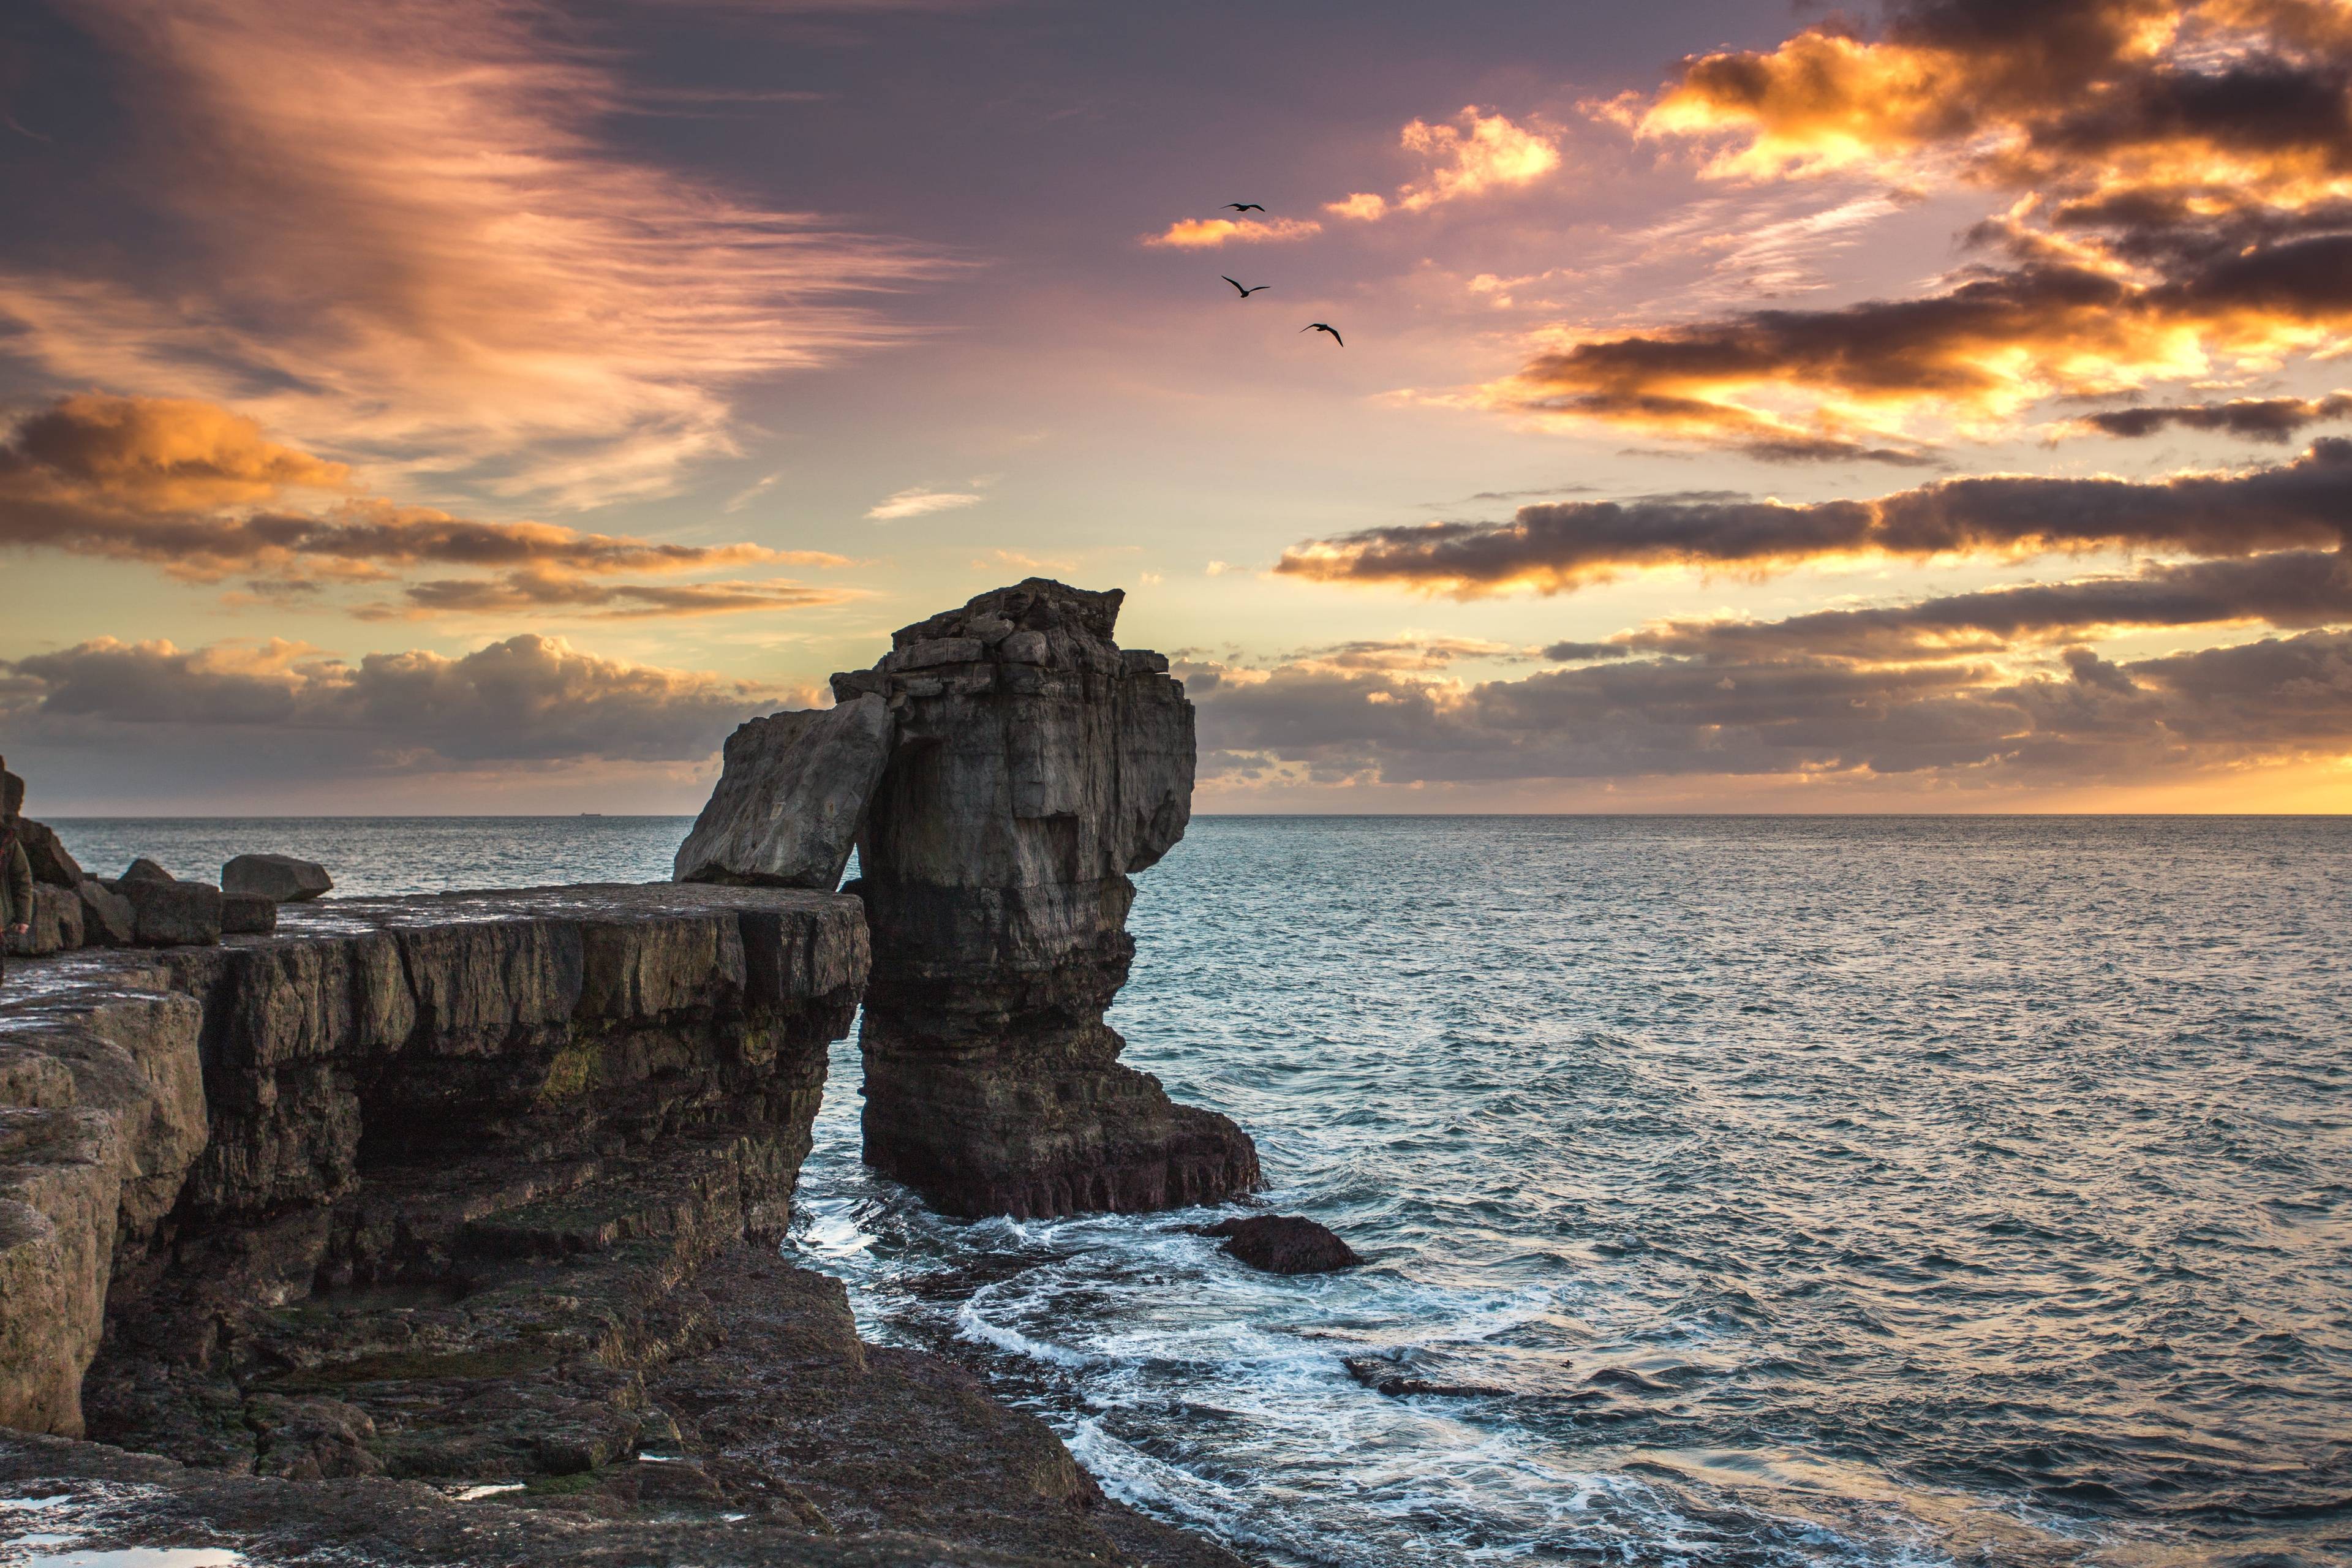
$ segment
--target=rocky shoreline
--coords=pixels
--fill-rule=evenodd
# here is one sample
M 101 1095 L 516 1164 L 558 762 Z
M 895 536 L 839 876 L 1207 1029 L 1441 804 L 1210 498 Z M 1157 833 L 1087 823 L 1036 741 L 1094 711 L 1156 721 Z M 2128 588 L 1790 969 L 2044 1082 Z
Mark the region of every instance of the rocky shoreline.
M 29 949 L 0 991 L 0 1466 L 16 1507 L 69 1521 L 76 1549 L 215 1542 L 265 1561 L 1229 1564 L 1229 1553 L 1107 1500 L 1044 1424 L 998 1405 L 952 1363 L 859 1342 L 842 1286 L 778 1256 L 834 1043 L 863 1011 L 865 1157 L 950 1214 L 1027 1216 L 1214 1203 L 1256 1184 L 1255 1145 L 1228 1118 L 1172 1102 L 1103 1019 L 1132 962 L 1131 880 L 1182 836 L 1193 778 L 1192 711 L 1161 657 L 1112 642 L 1120 597 L 1033 579 L 903 630 L 875 668 L 835 677 L 836 707 L 753 721 L 727 743 L 722 781 L 678 857 L 677 881 L 315 901 L 332 886 L 325 868 L 278 856 L 238 856 L 215 888 L 142 859 L 111 882 L 84 876 L 51 832 L 7 813 L 38 862 Z M 854 844 L 864 876 L 835 890 Z
M 79 1549 L 217 1543 L 274 1563 L 351 1554 L 389 1562 L 1078 1563 L 1228 1563 L 1231 1556 L 1105 1500 L 1043 1423 L 999 1405 L 952 1363 L 859 1342 L 839 1283 L 783 1264 L 775 1248 L 823 1085 L 825 1047 L 847 1029 L 869 961 L 861 906 L 845 894 L 683 885 L 553 889 L 289 906 L 276 932 L 201 948 L 89 951 L 20 963 L 0 998 L 0 1422 L 65 1436 L 0 1437 L 0 1467 L 16 1499 L 60 1500 Z

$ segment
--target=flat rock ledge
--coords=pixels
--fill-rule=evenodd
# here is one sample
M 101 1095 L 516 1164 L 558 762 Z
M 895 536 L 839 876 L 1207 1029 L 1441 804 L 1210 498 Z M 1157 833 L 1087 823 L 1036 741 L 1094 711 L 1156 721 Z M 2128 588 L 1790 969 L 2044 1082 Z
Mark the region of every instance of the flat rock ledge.
M 867 931 L 856 899 L 824 892 L 661 883 L 286 904 L 274 933 L 228 936 L 216 947 L 89 951 L 14 963 L 0 999 L 0 1479 L 79 1551 L 218 1544 L 261 1563 L 353 1561 L 527 1563 L 1222 1563 L 1227 1554 L 1106 1501 L 1042 1423 L 998 1405 L 951 1363 L 861 1344 L 838 1282 L 782 1265 L 775 1252 L 823 1088 L 827 1046 L 847 1030 L 868 973 Z

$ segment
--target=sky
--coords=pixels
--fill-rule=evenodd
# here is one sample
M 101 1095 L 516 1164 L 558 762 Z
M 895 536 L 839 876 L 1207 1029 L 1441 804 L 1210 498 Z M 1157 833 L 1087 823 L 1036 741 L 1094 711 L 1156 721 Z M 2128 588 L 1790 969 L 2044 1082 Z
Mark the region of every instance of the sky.
M 1169 652 L 1199 711 L 1201 811 L 2344 811 L 2352 789 L 2352 0 L 1915 0 L 1843 11 L 1777 1 L 1101 5 L 1085 0 L 77 0 L 0 10 L 0 209 L 33 219 L 0 226 L 0 753 L 31 780 L 34 815 L 693 812 L 709 793 L 725 733 L 751 714 L 826 703 L 828 673 L 871 665 L 895 628 L 1029 574 L 1127 592 L 1120 641 Z

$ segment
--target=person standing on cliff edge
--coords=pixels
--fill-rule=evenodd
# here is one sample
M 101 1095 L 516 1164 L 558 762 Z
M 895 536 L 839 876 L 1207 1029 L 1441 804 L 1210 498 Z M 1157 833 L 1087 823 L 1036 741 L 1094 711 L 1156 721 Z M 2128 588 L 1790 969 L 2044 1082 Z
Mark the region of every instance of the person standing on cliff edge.
M 28 859 L 18 835 L 25 789 L 23 782 L 5 770 L 5 760 L 0 760 L 0 931 L 10 936 L 26 932 L 33 910 L 34 895 Z M 0 944 L 0 984 L 5 984 L 5 944 Z

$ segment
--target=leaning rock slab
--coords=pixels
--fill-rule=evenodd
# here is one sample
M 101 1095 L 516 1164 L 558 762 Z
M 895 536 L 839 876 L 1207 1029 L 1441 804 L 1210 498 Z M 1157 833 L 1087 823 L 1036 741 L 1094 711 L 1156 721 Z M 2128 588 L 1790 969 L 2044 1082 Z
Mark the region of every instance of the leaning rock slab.
M 21 818 L 18 825 L 18 838 L 26 854 L 30 871 L 35 881 L 69 889 L 78 886 L 85 874 L 53 830 L 42 823 Z
M 225 893 L 259 895 L 278 903 L 305 901 L 320 897 L 332 889 L 334 882 L 323 868 L 314 862 L 282 854 L 252 853 L 237 856 L 223 865 L 221 885 Z
M 788 711 L 745 722 L 724 743 L 722 777 L 675 859 L 676 881 L 800 887 L 831 891 L 838 885 L 871 796 L 889 758 L 894 727 L 887 705 L 878 695 L 852 696 L 830 710 Z

